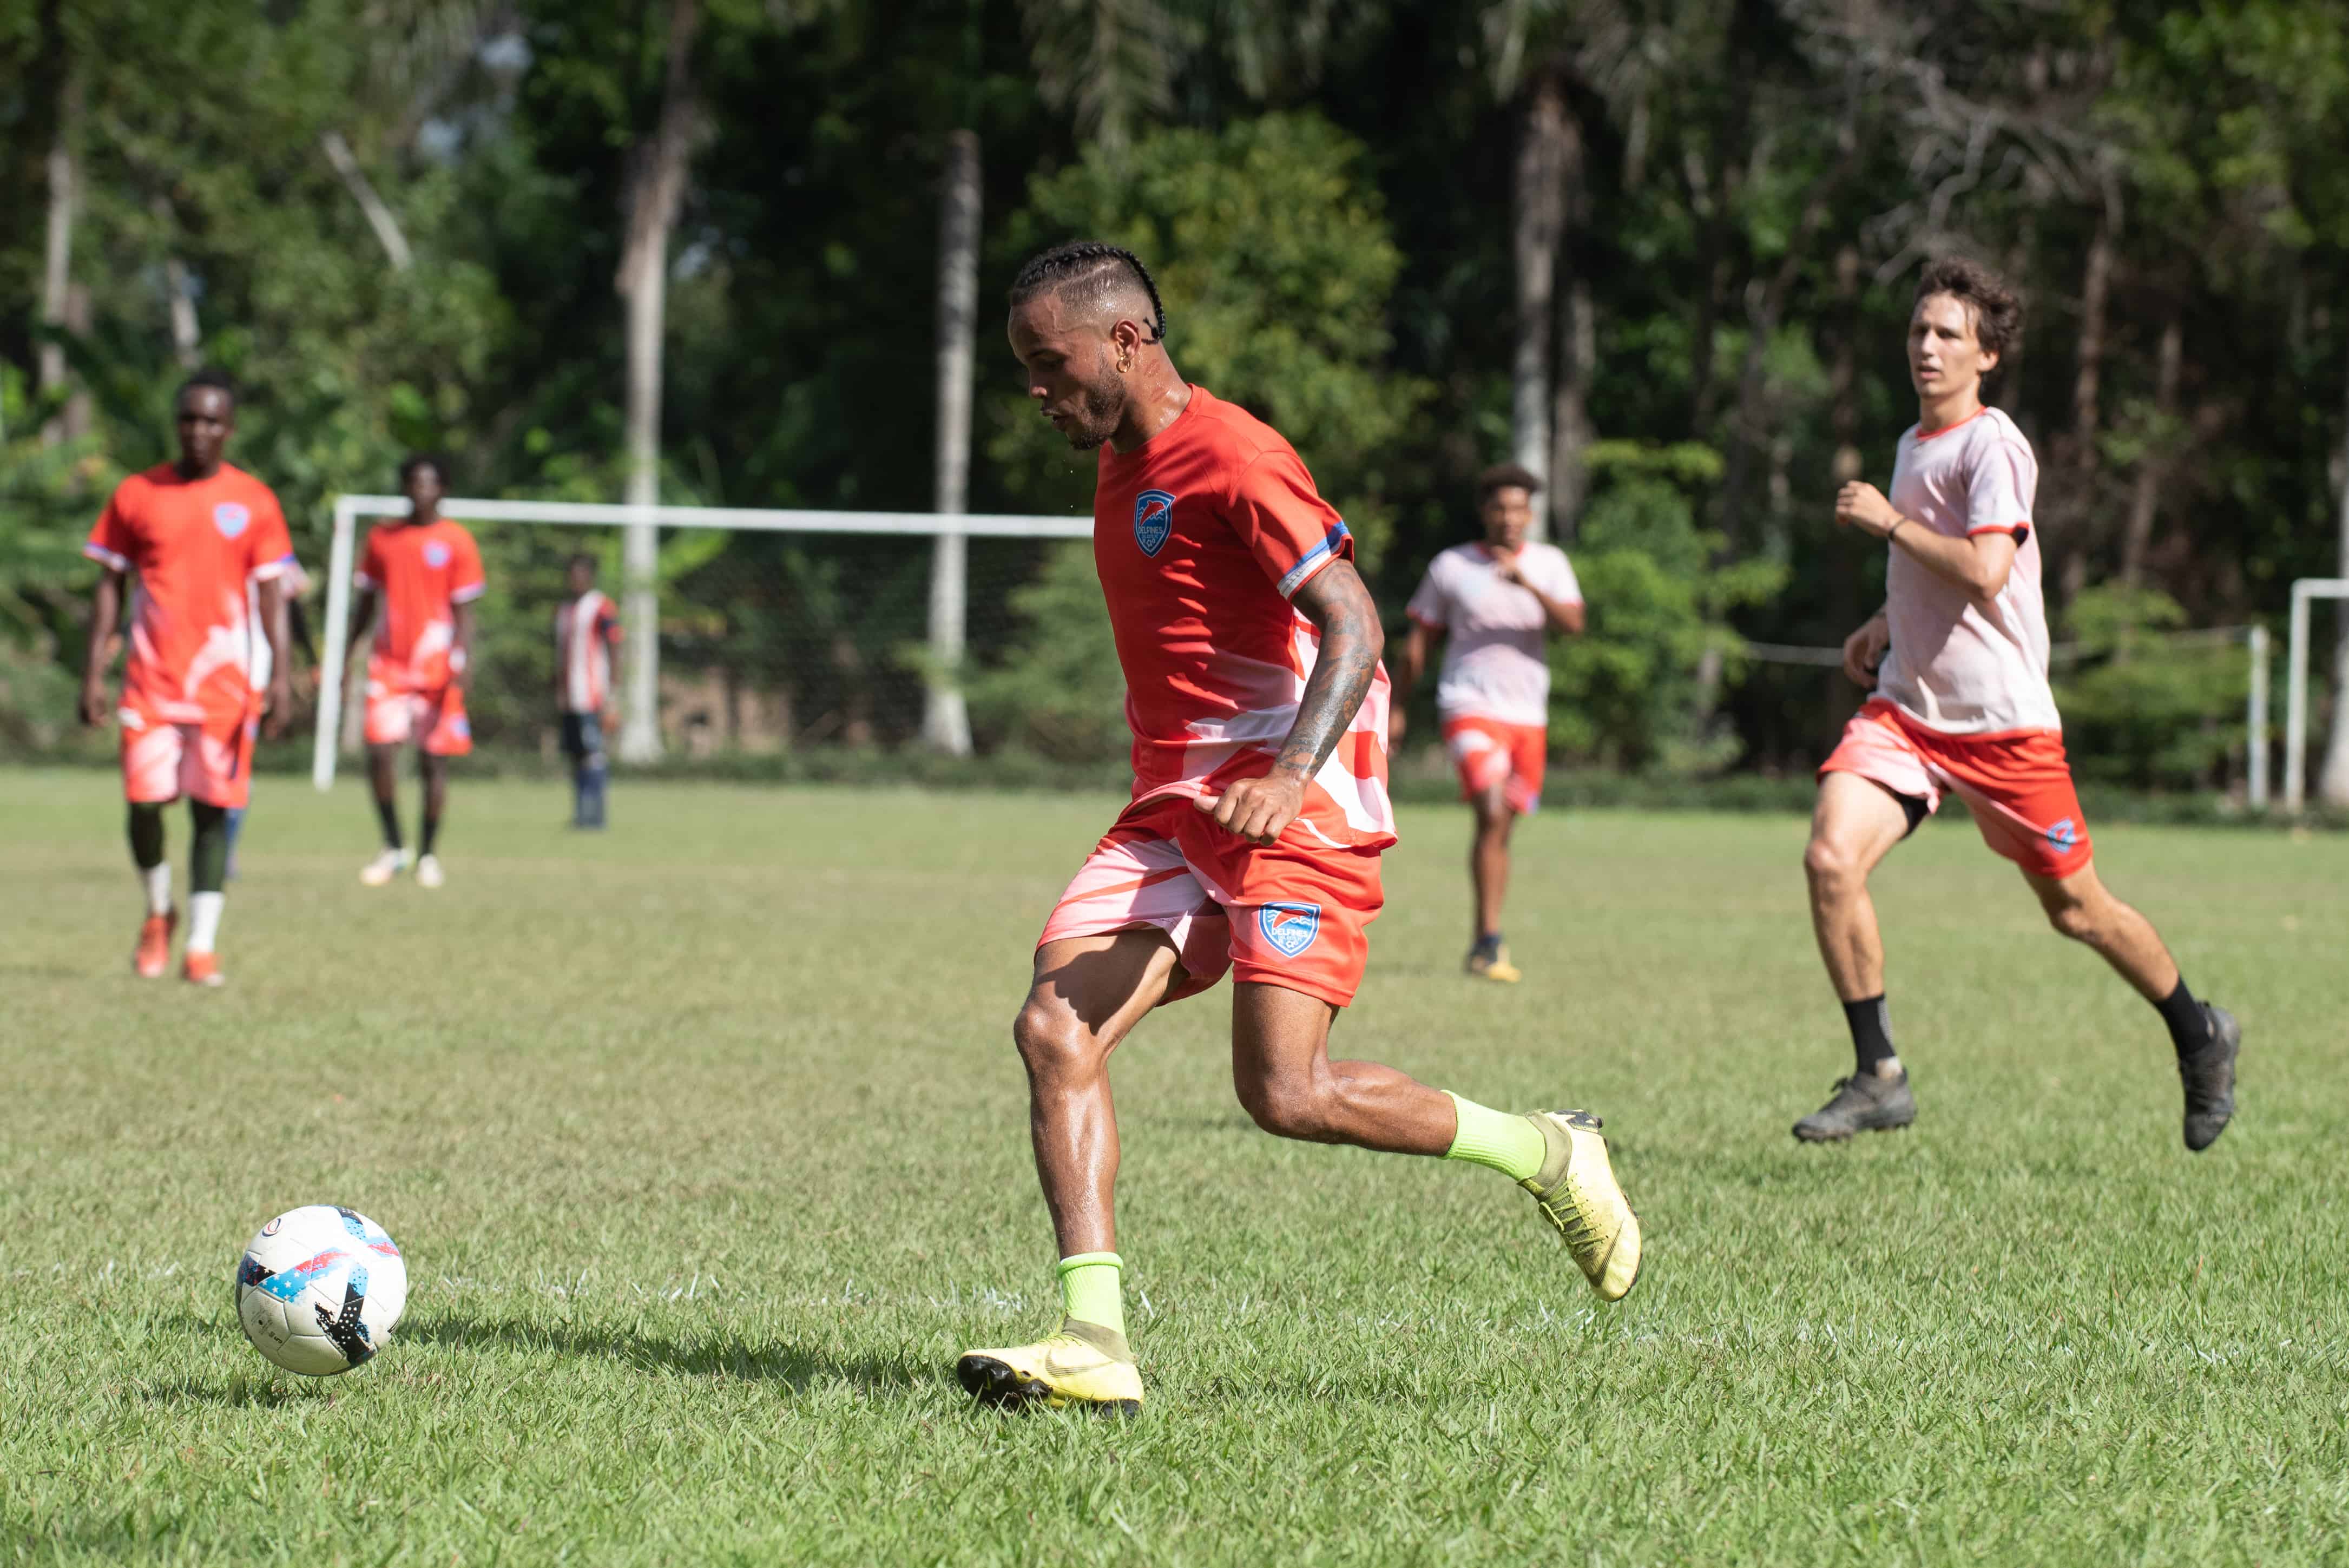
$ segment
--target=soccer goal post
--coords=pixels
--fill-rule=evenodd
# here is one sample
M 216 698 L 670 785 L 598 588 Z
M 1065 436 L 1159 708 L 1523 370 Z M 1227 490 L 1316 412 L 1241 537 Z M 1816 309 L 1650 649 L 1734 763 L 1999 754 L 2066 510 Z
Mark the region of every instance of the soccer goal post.
M 552 613 L 561 592 L 562 562 L 575 550 L 617 562 L 621 529 L 646 521 L 690 542 L 683 561 L 665 561 L 660 594 L 680 590 L 679 578 L 720 579 L 736 586 L 730 603 L 694 601 L 689 634 L 716 664 L 723 654 L 762 660 L 776 670 L 797 657 L 865 671 L 885 665 L 898 687 L 892 711 L 911 707 L 914 718 L 889 730 L 918 736 L 924 696 L 956 679 L 965 655 L 965 625 L 974 603 L 985 616 L 1007 614 L 1003 598 L 1030 576 L 1050 542 L 1091 538 L 1091 518 L 609 504 L 449 498 L 440 504 L 443 517 L 480 525 L 491 590 L 476 610 L 517 623 L 476 634 L 496 647 L 551 649 Z M 345 494 L 335 498 L 313 767 L 313 785 L 324 791 L 333 784 L 350 702 L 346 687 L 360 521 L 408 515 L 403 496 Z M 630 660 L 623 705 L 660 703 L 662 681 L 635 678 L 640 666 Z M 838 727 L 842 738 L 858 740 L 876 734 L 867 694 L 861 716 Z M 630 637 L 662 641 L 664 614 L 657 611 L 655 626 L 627 625 Z M 478 651 L 472 684 L 478 693 L 486 674 Z M 616 576 L 600 585 L 625 603 Z M 970 549 L 973 541 L 1001 542 L 982 551 Z
M 2308 679 L 2311 603 L 2316 599 L 2349 600 L 2349 578 L 2310 578 L 2292 583 L 2287 657 L 2287 699 L 2283 793 L 2286 812 L 2298 813 L 2304 806 L 2307 741 Z M 2335 692 L 2333 724 L 2349 723 L 2349 697 Z

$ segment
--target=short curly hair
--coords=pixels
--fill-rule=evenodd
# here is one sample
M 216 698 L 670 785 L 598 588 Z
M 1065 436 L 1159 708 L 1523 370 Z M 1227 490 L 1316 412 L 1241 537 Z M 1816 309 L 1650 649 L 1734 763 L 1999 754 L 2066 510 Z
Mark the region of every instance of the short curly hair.
M 1966 304 L 1973 319 L 1978 342 L 1984 350 L 2005 358 L 2021 341 L 2023 304 L 2018 294 L 1990 268 L 1968 258 L 1951 256 L 1930 262 L 1920 277 L 1915 298 L 1917 304 L 1934 295 L 1948 295 Z

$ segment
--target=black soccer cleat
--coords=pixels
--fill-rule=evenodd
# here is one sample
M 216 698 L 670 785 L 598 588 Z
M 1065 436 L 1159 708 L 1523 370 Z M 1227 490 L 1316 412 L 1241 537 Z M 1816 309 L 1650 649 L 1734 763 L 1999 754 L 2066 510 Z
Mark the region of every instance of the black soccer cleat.
M 2241 1036 L 2240 1024 L 2226 1009 L 2206 1002 L 2202 1005 L 2209 1024 L 2209 1039 L 2203 1047 L 2177 1058 L 2184 1092 L 2183 1137 L 2188 1149 L 2198 1153 L 2211 1145 L 2224 1130 L 2233 1115 L 2236 1068 Z
M 1829 1103 L 1794 1124 L 1793 1132 L 1798 1140 L 1808 1142 L 1842 1141 L 1861 1131 L 1889 1130 L 1906 1127 L 1915 1120 L 1916 1108 L 1905 1069 L 1898 1078 L 1887 1079 L 1873 1072 L 1858 1073 L 1837 1080 Z

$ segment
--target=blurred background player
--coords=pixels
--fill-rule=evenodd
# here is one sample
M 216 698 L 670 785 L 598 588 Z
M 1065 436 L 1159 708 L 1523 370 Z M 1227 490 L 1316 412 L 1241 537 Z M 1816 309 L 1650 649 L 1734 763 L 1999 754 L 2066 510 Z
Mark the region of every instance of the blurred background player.
M 1499 925 L 1510 870 L 1510 839 L 1517 817 L 1537 810 L 1547 764 L 1549 634 L 1578 635 L 1586 614 L 1575 574 L 1562 549 L 1527 540 L 1539 479 L 1520 465 L 1504 464 L 1486 469 L 1476 484 L 1483 540 L 1449 547 L 1435 557 L 1408 606 L 1410 628 L 1396 670 L 1398 694 L 1404 698 L 1417 686 L 1435 640 L 1446 640 L 1436 695 L 1442 734 L 1476 820 L 1469 859 L 1473 892 L 1472 945 L 1464 965 L 1468 974 L 1506 984 L 1519 981 Z M 1399 738 L 1403 728 L 1399 703 L 1392 732 Z
M 2019 336 L 2021 303 L 1994 273 L 1972 262 L 1950 258 L 1929 265 L 1920 282 L 1908 335 L 1908 358 L 1920 418 L 1899 440 L 1889 498 L 1860 480 L 1842 486 L 1835 520 L 1889 543 L 1886 605 L 1845 642 L 1845 671 L 1871 695 L 1824 765 L 1806 861 L 1817 944 L 1851 1029 L 1857 1065 L 1826 1106 L 1795 1124 L 1796 1138 L 1816 1142 L 1909 1125 L 1916 1106 L 1889 1030 L 1882 947 L 1867 880 L 1875 866 L 1953 790 L 1962 798 L 1989 847 L 2018 864 L 2056 932 L 2091 945 L 2161 1013 L 2171 1037 L 2185 1091 L 2184 1141 L 2197 1152 L 2217 1139 L 2231 1116 L 2240 1027 L 2227 1011 L 2196 1000 L 2154 927 L 2100 883 L 2047 678 L 2049 643 L 2033 511 L 2038 466 L 2028 440 L 2003 411 L 1982 404 L 1982 383 Z
M 595 588 L 597 566 L 594 557 L 582 552 L 572 556 L 567 566 L 568 597 L 554 614 L 555 689 L 563 751 L 572 761 L 574 793 L 574 828 L 600 829 L 606 825 L 606 738 L 617 726 L 617 714 L 609 707 L 612 650 L 621 642 L 622 629 L 613 603 Z
M 276 581 L 285 616 L 288 647 L 301 652 L 306 663 L 305 683 L 314 695 L 319 681 L 318 656 L 305 603 L 311 582 L 297 560 L 289 557 Z M 249 681 L 254 691 L 268 691 L 275 665 L 270 644 L 266 637 L 252 638 Z M 226 880 L 238 879 L 238 849 L 249 808 L 238 807 L 227 812 Z M 257 580 L 248 583 L 248 607 L 254 625 L 262 624 L 260 603 L 261 583 Z
M 1009 335 L 1040 412 L 1079 450 L 1098 449 L 1093 552 L 1127 687 L 1135 778 L 1130 803 L 1087 858 L 1046 923 L 1013 1035 L 1029 1075 L 1033 1154 L 1060 1248 L 1061 1327 L 1038 1344 L 964 1353 L 957 1375 L 981 1399 L 1138 1410 L 1143 1389 L 1124 1331 L 1113 1201 L 1120 1145 L 1106 1064 L 1122 1037 L 1154 1006 L 1198 994 L 1233 974 L 1232 1071 L 1238 1098 L 1261 1129 L 1287 1138 L 1468 1161 L 1506 1172 L 1527 1188 L 1603 1298 L 1619 1299 L 1637 1275 L 1640 1229 L 1614 1179 L 1596 1119 L 1579 1112 L 1507 1115 L 1430 1088 L 1387 1066 L 1329 1058 L 1329 1030 L 1362 980 L 1368 924 L 1381 908 L 1380 852 L 1395 840 L 1386 789 L 1384 724 L 1389 706 L 1377 610 L 1353 563 L 1353 540 L 1287 440 L 1244 410 L 1182 380 L 1164 345 L 1164 317 L 1154 284 L 1131 252 L 1083 242 L 1033 257 L 1013 284 Z
M 435 851 L 447 797 L 447 759 L 472 749 L 464 698 L 474 624 L 472 603 L 485 589 L 477 543 L 467 530 L 437 511 L 446 492 L 443 466 L 435 459 L 419 454 L 402 463 L 399 480 L 411 509 L 408 517 L 378 523 L 370 531 L 355 580 L 360 596 L 353 614 L 352 644 L 356 645 L 382 605 L 368 658 L 364 728 L 385 848 L 359 873 L 367 886 L 384 886 L 409 864 L 396 805 L 396 766 L 400 748 L 412 738 L 418 743 L 423 798 L 419 852 L 414 863 L 418 885 L 437 889 L 445 878 Z
M 272 737 L 282 731 L 287 707 L 285 618 L 278 580 L 292 557 L 290 538 L 278 501 L 267 486 L 222 459 L 236 421 L 233 386 L 218 372 L 200 372 L 181 387 L 174 401 L 180 459 L 122 480 L 92 530 L 84 552 L 106 567 L 96 588 L 80 707 L 85 724 L 100 726 L 109 711 L 104 681 L 130 573 L 138 580 L 118 717 L 129 841 L 146 895 L 146 913 L 133 960 L 137 974 L 152 979 L 165 974 L 178 913 L 172 900 L 163 808 L 184 794 L 192 820 L 190 928 L 181 973 L 191 983 L 216 986 L 224 979 L 215 956 L 229 845 L 228 814 L 247 803 L 253 744 L 264 699 Z M 272 649 L 268 684 L 254 688 L 253 646 L 264 640 Z

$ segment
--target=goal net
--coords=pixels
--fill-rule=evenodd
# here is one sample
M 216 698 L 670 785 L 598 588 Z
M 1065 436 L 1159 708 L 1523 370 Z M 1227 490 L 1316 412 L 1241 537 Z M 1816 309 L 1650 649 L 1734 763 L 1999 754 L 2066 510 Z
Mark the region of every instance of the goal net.
M 621 608 L 627 644 L 614 662 L 613 701 L 624 712 L 653 720 L 626 736 L 662 753 L 778 752 L 810 745 L 893 746 L 926 739 L 952 750 L 968 748 L 957 686 L 966 671 L 1021 630 L 1015 601 L 1063 542 L 1091 538 L 1090 518 L 609 505 L 448 498 L 440 511 L 472 530 L 481 548 L 487 587 L 477 602 L 467 707 L 477 743 L 506 750 L 550 751 L 555 732 L 554 622 L 574 554 L 596 562 L 596 586 Z M 323 790 L 333 783 L 339 756 L 358 748 L 366 665 L 349 657 L 354 572 L 368 523 L 409 512 L 401 496 L 343 495 L 335 501 L 313 780 Z M 657 530 L 650 579 L 631 583 L 625 540 L 631 524 Z M 648 630 L 655 658 L 642 656 Z

